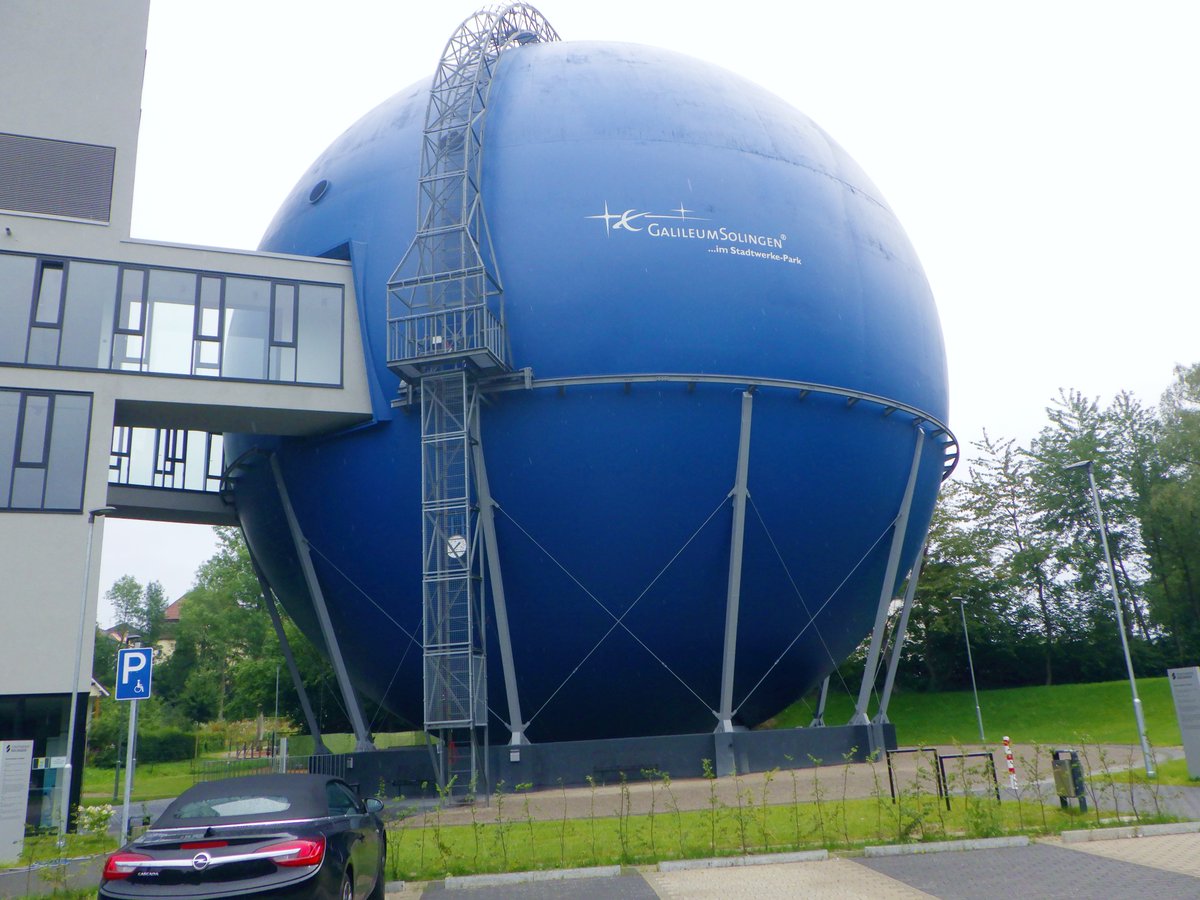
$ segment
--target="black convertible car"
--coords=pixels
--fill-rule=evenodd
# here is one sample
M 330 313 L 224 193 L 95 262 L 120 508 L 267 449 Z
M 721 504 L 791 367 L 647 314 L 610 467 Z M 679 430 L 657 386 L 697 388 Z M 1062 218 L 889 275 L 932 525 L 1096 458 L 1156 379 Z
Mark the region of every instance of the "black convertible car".
M 383 806 L 376 798 L 362 802 L 344 781 L 324 775 L 282 774 L 225 779 L 195 785 L 175 799 L 146 832 L 107 858 L 99 891 L 100 898 L 187 898 L 191 899 L 263 896 L 285 900 L 312 898 L 380 900 L 384 895 L 386 842 L 383 825 L 377 814 Z

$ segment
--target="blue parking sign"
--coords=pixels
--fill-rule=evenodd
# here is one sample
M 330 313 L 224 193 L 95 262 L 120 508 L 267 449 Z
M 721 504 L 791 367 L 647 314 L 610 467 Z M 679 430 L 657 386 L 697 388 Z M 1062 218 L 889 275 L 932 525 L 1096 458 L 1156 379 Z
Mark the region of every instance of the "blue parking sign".
M 149 698 L 151 694 L 153 647 L 119 649 L 118 654 L 116 690 L 115 696 L 117 700 L 140 700 Z

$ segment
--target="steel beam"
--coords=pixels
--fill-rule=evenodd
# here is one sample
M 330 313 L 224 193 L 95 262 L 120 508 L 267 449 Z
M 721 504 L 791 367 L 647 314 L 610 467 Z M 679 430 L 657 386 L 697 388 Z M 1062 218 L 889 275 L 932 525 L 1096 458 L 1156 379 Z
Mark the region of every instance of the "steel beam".
M 506 599 L 496 537 L 493 500 L 490 489 L 482 446 L 479 416 L 477 412 L 471 422 L 471 444 L 476 491 L 479 508 L 478 518 L 483 534 L 485 555 L 495 612 L 499 646 L 506 692 L 511 736 L 510 745 L 529 743 L 524 734 L 525 724 L 521 712 L 506 604 Z
M 305 580 L 308 587 L 333 669 L 356 739 L 355 751 L 375 750 L 354 689 L 349 677 L 312 561 L 310 547 L 300 528 L 291 503 L 276 455 L 271 453 L 270 463 L 281 502 Z
M 893 639 L 886 678 L 877 714 L 871 721 L 875 724 L 883 724 L 888 722 L 887 712 L 909 619 L 923 563 L 927 539 L 922 544 L 909 577 L 902 608 L 901 616 Z
M 719 731 L 728 733 L 733 731 L 733 695 L 744 537 L 745 510 L 748 493 L 747 488 L 753 397 L 749 390 L 742 393 L 739 445 L 734 486 L 730 494 L 733 502 L 733 515 L 728 578 L 720 704 L 717 714 Z
M 827 675 L 823 681 L 820 692 L 817 709 L 809 727 L 825 727 L 824 717 L 831 676 Z
M 919 469 L 925 436 L 923 428 L 918 427 L 911 467 L 901 506 L 893 527 L 893 536 L 877 609 L 875 621 L 859 694 L 854 713 L 849 721 L 848 725 L 864 725 L 871 724 L 866 712 L 877 672 L 880 650 L 888 612 L 899 567 L 900 558 Z
M 318 754 L 327 754 L 331 752 L 324 742 L 304 684 L 301 678 L 269 584 L 253 552 L 249 550 L 249 543 L 243 534 L 253 569 L 259 584 L 265 606 L 280 644 L 293 684 L 298 694 L 305 720 L 314 739 L 314 751 Z

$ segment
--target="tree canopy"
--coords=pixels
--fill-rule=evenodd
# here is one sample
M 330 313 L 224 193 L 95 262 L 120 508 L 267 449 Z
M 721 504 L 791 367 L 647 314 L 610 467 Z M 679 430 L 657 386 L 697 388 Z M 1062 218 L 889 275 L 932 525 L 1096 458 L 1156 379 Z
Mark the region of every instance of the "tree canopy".
M 1114 679 L 1125 675 L 1115 608 L 1086 471 L 1071 464 L 1090 459 L 1105 522 L 1126 635 L 1137 672 L 1157 675 L 1167 666 L 1194 664 L 1200 654 L 1200 367 L 1180 368 L 1158 407 L 1149 409 L 1128 393 L 1120 393 L 1106 405 L 1075 390 L 1063 391 L 1047 409 L 1047 422 L 1026 446 L 985 434 L 974 446 L 972 462 L 944 487 L 933 523 L 901 673 L 902 683 L 931 690 L 967 686 L 966 652 L 957 597 L 963 597 L 977 670 L 986 672 L 988 686 Z
M 279 640 L 263 607 L 263 598 L 239 529 L 217 527 L 217 552 L 199 567 L 193 587 L 180 602 L 178 623 L 169 632 L 164 629 L 165 595 L 157 581 L 143 587 L 130 575 L 121 576 L 108 593 L 119 618 L 143 636 L 143 645 L 164 637 L 174 641 L 171 653 L 155 665 L 155 693 L 176 720 L 202 722 L 246 719 L 275 713 L 277 683 L 279 714 L 307 731 L 297 692 L 289 675 Z M 350 728 L 330 666 L 281 608 L 283 627 L 322 732 L 343 732 Z M 117 643 L 102 634 L 98 637 L 95 669 L 104 683 L 110 683 Z M 394 719 L 366 701 L 367 718 L 379 727 L 400 727 Z

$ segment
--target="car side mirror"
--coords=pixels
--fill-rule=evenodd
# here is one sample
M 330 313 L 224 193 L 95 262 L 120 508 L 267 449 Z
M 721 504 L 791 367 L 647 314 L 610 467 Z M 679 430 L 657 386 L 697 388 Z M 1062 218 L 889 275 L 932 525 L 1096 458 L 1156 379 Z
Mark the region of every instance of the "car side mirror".
M 366 799 L 365 806 L 367 813 L 380 813 L 384 808 L 384 804 L 380 799 L 373 797 Z

